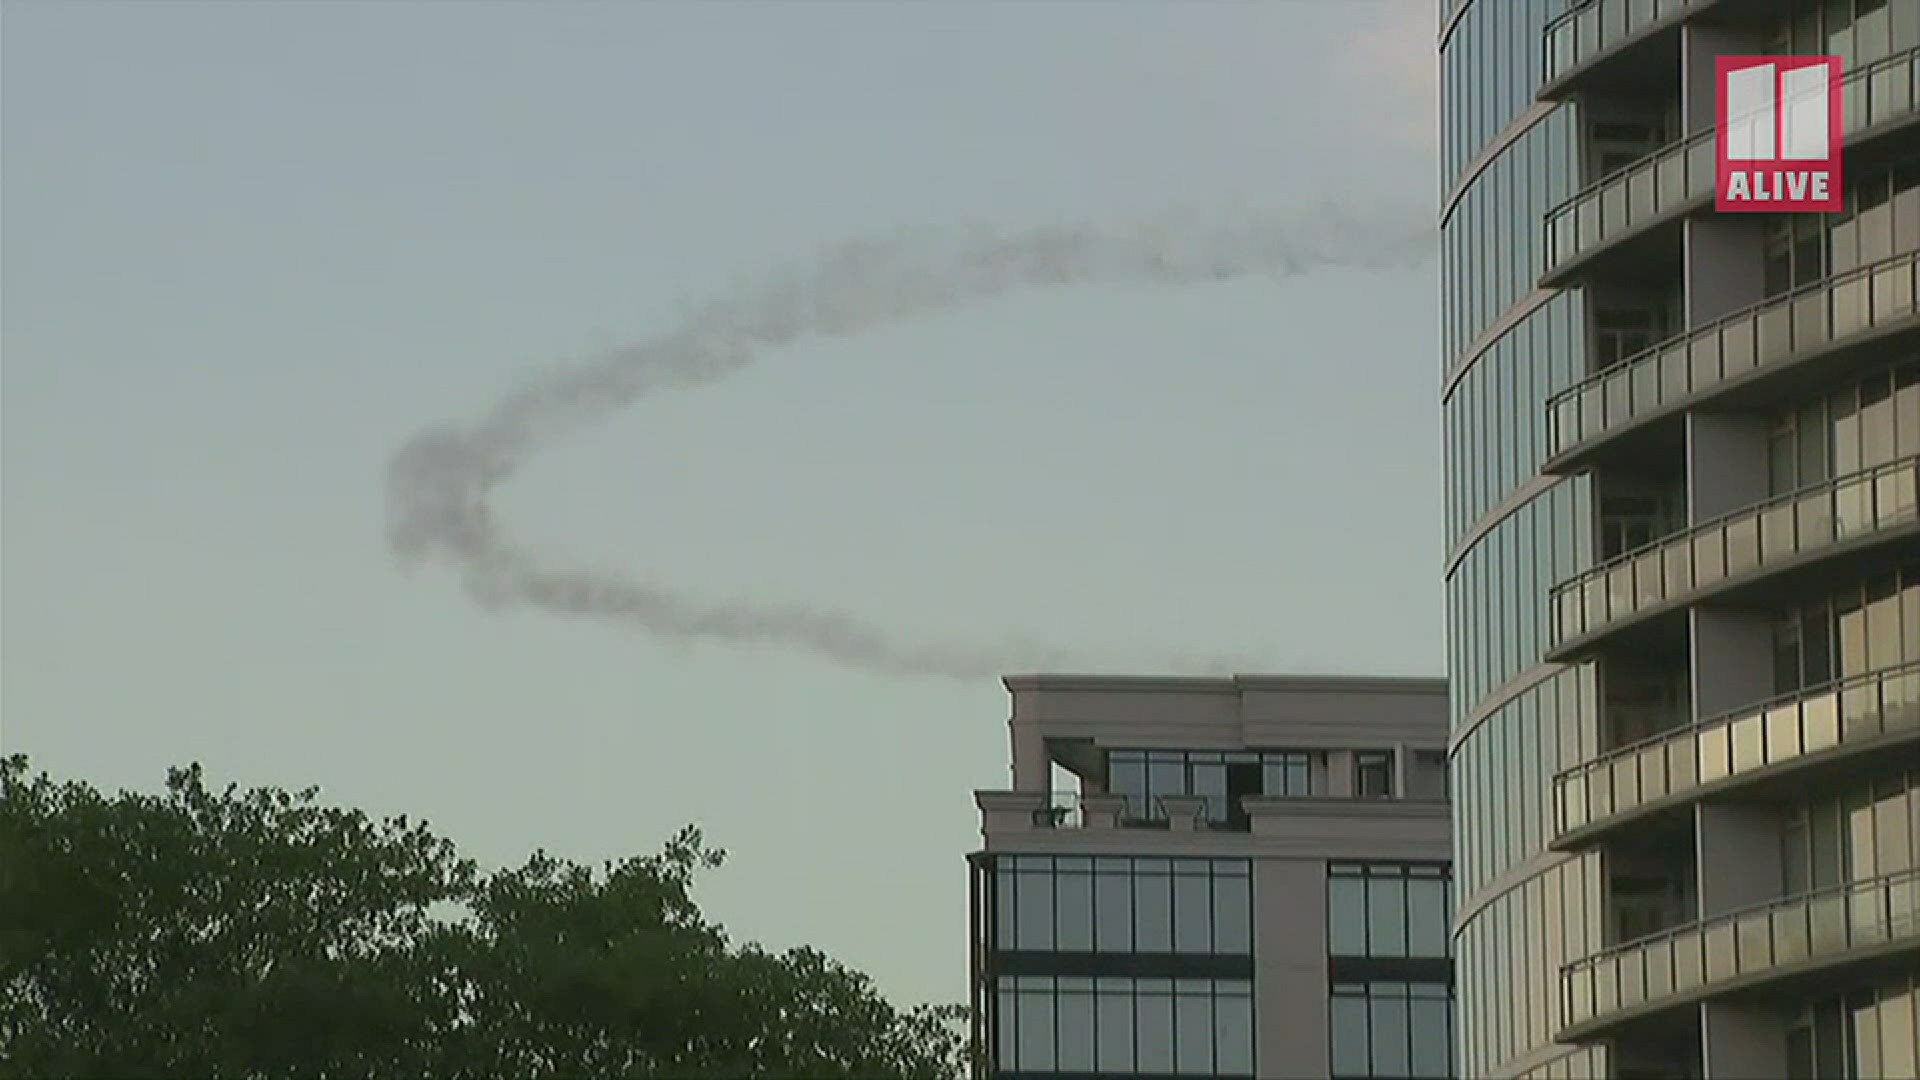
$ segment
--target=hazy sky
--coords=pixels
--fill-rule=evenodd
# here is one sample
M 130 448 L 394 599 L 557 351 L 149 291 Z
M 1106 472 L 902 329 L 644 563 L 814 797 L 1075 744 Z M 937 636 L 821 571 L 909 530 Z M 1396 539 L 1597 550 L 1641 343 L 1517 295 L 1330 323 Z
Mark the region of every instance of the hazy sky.
M 108 787 L 157 787 L 167 765 L 199 759 L 219 779 L 323 787 L 329 800 L 424 816 L 486 862 L 516 862 L 535 846 L 589 860 L 647 852 L 688 821 L 733 855 L 700 896 L 738 938 L 816 945 L 872 973 L 902 1001 L 964 995 L 965 854 L 979 840 L 971 791 L 1007 782 L 1003 688 L 867 674 L 780 650 L 668 644 L 602 625 L 476 608 L 444 569 L 401 572 L 384 542 L 386 462 L 422 426 L 472 417 L 542 366 L 646 337 L 686 305 L 843 240 L 903 226 L 1131 219 L 1167 206 L 1285 208 L 1335 197 L 1352 210 L 1432 200 L 1431 0 L 632 3 L 6 3 L 0 24 L 2 253 L 0 748 Z M 1115 671 L 1157 670 L 1172 655 L 1260 656 L 1267 671 L 1438 674 L 1442 669 L 1435 285 L 1430 267 L 1176 289 L 1051 289 L 779 352 L 723 385 L 652 399 L 535 461 L 500 493 L 498 511 L 545 551 L 714 598 L 831 606 L 914 637 L 1059 642 Z

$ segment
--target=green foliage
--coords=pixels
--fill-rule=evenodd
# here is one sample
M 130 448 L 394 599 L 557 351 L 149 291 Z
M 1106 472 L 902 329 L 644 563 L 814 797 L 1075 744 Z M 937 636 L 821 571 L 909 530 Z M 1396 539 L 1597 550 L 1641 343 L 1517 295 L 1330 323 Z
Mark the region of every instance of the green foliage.
M 779 953 L 732 945 L 690 897 L 696 875 L 724 860 L 689 827 L 657 853 L 595 870 L 537 853 L 522 866 L 485 875 L 424 824 L 317 805 L 317 791 L 209 789 L 199 767 L 170 771 L 164 795 L 103 795 L 84 783 L 55 781 L 17 757 L 0 761 L 0 1077 L 296 1078 L 794 1077 L 949 1078 L 960 1072 L 956 1009 L 895 1010 L 862 975 L 809 948 Z

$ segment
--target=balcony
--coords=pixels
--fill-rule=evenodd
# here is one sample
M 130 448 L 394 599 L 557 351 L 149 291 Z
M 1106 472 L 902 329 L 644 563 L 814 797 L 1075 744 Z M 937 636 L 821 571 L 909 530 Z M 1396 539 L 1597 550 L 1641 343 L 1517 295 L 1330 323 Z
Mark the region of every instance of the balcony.
M 1555 776 L 1556 850 L 1571 850 L 1666 807 L 1763 780 L 1789 770 L 1920 738 L 1920 660 L 1807 690 L 1694 723 L 1617 749 Z
M 1909 457 L 1774 498 L 1693 527 L 1610 560 L 1556 586 L 1550 596 L 1554 640 L 1547 659 L 1562 662 L 1608 634 L 1668 610 L 1721 593 L 1754 579 L 1920 532 L 1920 457 Z
M 1544 57 L 1543 82 L 1537 96 L 1542 100 L 1556 99 L 1567 91 L 1576 76 L 1693 14 L 1717 6 L 1720 0 L 1584 0 L 1546 25 L 1543 35 Z
M 1549 288 L 1565 284 L 1572 273 L 1598 253 L 1641 235 L 1653 226 L 1712 204 L 1716 183 L 1716 129 L 1709 128 L 1660 150 L 1629 167 L 1588 187 L 1547 213 L 1545 271 L 1540 284 Z M 1850 72 L 1843 81 L 1844 134 L 1852 145 L 1863 141 L 1862 136 L 1915 120 L 1920 91 L 1920 50 L 1906 50 Z
M 1920 947 L 1920 870 L 1910 870 L 1773 901 L 1649 936 L 1576 961 L 1562 969 L 1565 1026 L 1555 1040 L 1565 1042 L 1587 1038 L 1636 1017 L 1769 980 L 1810 973 L 1823 968 L 1889 956 Z
M 1711 397 L 1798 368 L 1817 358 L 1831 358 L 1841 350 L 1920 326 L 1915 300 L 1920 253 L 1908 252 L 1820 281 L 1750 307 L 1656 345 L 1551 397 L 1548 402 L 1548 473 L 1569 473 L 1605 442 Z
M 1073 791 L 1044 792 L 980 791 L 975 793 L 985 832 L 997 833 L 1067 830 L 1130 830 L 1248 832 L 1250 827 L 1247 815 L 1230 813 L 1223 800 L 1197 795 L 1155 797 L 1144 801 L 1119 794 L 1085 794 Z

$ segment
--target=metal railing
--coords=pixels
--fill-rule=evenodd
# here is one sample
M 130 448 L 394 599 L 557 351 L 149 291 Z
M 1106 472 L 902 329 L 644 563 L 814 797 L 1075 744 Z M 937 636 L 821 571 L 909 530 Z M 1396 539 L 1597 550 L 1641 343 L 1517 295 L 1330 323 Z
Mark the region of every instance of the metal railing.
M 1033 811 L 1033 825 L 1039 829 L 1078 829 L 1084 827 L 1085 821 L 1081 806 L 1081 793 L 1073 791 L 1055 791 L 1047 794 L 1045 805 Z
M 1730 579 L 1778 565 L 1820 549 L 1868 537 L 1920 519 L 1920 456 L 1911 456 L 1772 498 L 1687 529 L 1611 559 L 1553 587 L 1550 597 L 1554 650 L 1652 608 L 1678 601 Z
M 1720 0 L 1584 0 L 1547 24 L 1543 33 L 1544 70 L 1543 85 L 1555 83 L 1572 71 L 1636 40 L 1654 26 L 1683 12 L 1703 10 L 1716 5 Z
M 1113 828 L 1167 830 L 1171 825 L 1169 812 L 1161 797 L 1111 793 L 1086 796 L 1077 791 L 1054 791 L 1046 796 L 1046 804 L 1033 811 L 1033 824 L 1036 829 L 1083 829 L 1089 827 L 1083 799 L 1122 800 Z M 1199 828 L 1222 831 L 1249 831 L 1246 821 L 1229 813 L 1224 799 L 1196 794 L 1173 797 L 1201 799 L 1204 804 L 1196 824 Z
M 1772 901 L 1644 937 L 1570 963 L 1562 969 L 1564 1017 L 1572 1029 L 1683 995 L 1711 993 L 1717 986 L 1808 961 L 1844 958 L 1847 953 L 1920 939 L 1920 870 L 1908 870 Z
M 1919 660 L 1795 692 L 1701 720 L 1610 751 L 1558 774 L 1554 780 L 1558 835 L 1562 835 L 1671 796 L 1684 794 L 1768 767 L 1852 744 L 1867 742 L 1894 731 L 1920 728 L 1920 664 Z
M 1627 425 L 1701 395 L 1729 381 L 1766 367 L 1782 366 L 1856 335 L 1885 329 L 1915 317 L 1916 278 L 1920 275 L 1920 252 L 1908 252 L 1829 277 L 1759 303 L 1651 347 L 1554 395 L 1548 401 L 1549 457 L 1557 457 Z
M 1546 270 L 1549 278 L 1570 260 L 1634 234 L 1653 221 L 1713 198 L 1716 184 L 1716 128 L 1710 128 L 1666 146 L 1622 170 L 1592 184 L 1546 213 Z M 1850 136 L 1913 115 L 1920 96 L 1920 49 L 1909 49 L 1865 65 L 1845 75 L 1842 83 L 1844 135 Z

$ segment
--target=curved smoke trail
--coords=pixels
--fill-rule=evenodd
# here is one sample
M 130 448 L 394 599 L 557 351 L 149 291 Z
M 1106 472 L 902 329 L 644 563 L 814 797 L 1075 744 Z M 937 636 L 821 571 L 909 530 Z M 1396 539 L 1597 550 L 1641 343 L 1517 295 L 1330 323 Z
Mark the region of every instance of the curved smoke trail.
M 558 614 L 599 617 L 671 639 L 773 644 L 802 649 L 850 666 L 894 673 L 976 678 L 1015 669 L 1060 666 L 1068 658 L 1055 650 L 910 642 L 850 615 L 800 606 L 709 603 L 667 587 L 598 571 L 550 567 L 502 532 L 487 502 L 491 492 L 535 453 L 560 436 L 608 417 L 655 391 L 713 383 L 739 371 L 768 352 L 807 336 L 850 335 L 875 326 L 1034 287 L 1100 283 L 1188 284 L 1257 275 L 1284 277 L 1330 268 L 1384 268 L 1416 262 L 1430 252 L 1432 235 L 1423 215 L 1412 211 L 1360 219 L 1322 210 L 1285 217 L 1239 218 L 1219 226 L 1174 217 L 1126 229 L 1051 227 L 1016 233 L 902 234 L 883 241 L 850 243 L 807 265 L 774 274 L 759 286 L 704 304 L 667 333 L 587 362 L 551 371 L 510 394 L 475 422 L 424 430 L 398 451 L 389 466 L 389 543 L 403 562 L 440 558 L 461 569 L 470 595 L 489 608 L 525 603 Z

